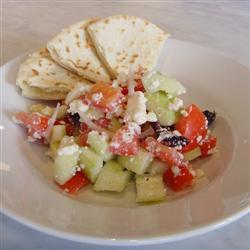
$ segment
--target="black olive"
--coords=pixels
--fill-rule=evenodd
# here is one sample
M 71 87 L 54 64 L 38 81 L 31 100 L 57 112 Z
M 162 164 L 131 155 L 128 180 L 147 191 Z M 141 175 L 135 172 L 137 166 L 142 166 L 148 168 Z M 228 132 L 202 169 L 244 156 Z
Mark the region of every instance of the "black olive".
M 150 124 L 153 129 L 158 137 L 159 137 L 161 133 L 165 132 L 169 132 L 173 130 L 174 130 L 174 126 L 161 126 L 159 122 L 150 122 Z
M 172 136 L 164 138 L 161 142 L 161 143 L 170 147 L 182 146 L 183 147 L 187 145 L 188 145 L 189 141 L 186 137 L 182 136 L 172 135 Z
M 216 118 L 216 112 L 215 111 L 211 112 L 207 110 L 203 111 L 204 116 L 205 115 L 208 122 L 208 127 L 212 122 L 213 124 L 213 122 Z
M 80 117 L 78 113 L 73 113 L 75 114 L 70 113 L 69 115 L 68 113 L 68 117 L 71 122 L 75 124 L 78 124 L 80 119 Z

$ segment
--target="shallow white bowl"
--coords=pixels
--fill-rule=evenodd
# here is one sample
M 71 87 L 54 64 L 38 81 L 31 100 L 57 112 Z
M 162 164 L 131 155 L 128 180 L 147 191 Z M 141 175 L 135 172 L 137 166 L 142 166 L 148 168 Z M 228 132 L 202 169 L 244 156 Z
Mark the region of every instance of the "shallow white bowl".
M 91 188 L 83 189 L 78 196 L 72 196 L 62 193 L 53 182 L 51 161 L 44 155 L 45 147 L 35 144 L 31 144 L 25 141 L 26 136 L 23 129 L 12 123 L 11 118 L 14 112 L 26 109 L 32 101 L 21 97 L 15 85 L 15 79 L 18 67 L 24 56 L 16 58 L 2 67 L 2 120 L 1 125 L 2 153 L 0 170 L 1 174 L 2 212 L 22 223 L 40 231 L 71 240 L 106 245 L 125 245 L 150 244 L 181 239 L 209 231 L 224 225 L 249 212 L 249 198 L 250 192 L 249 167 L 249 69 L 212 51 L 191 43 L 170 39 L 164 49 L 159 64 L 159 69 L 176 77 L 187 87 L 188 92 L 185 98 L 186 104 L 195 103 L 204 109 L 216 110 L 219 116 L 213 129 L 218 138 L 220 150 L 215 156 L 194 162 L 194 167 L 201 167 L 206 173 L 208 180 L 197 185 L 194 189 L 169 198 L 169 201 L 157 204 L 144 206 L 135 203 L 135 194 L 131 186 L 122 194 L 118 195 L 94 193 Z

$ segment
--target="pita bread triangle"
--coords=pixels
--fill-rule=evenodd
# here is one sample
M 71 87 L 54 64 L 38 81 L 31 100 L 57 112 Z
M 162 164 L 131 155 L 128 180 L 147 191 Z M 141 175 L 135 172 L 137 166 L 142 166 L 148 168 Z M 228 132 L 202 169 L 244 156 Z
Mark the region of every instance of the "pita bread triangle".
M 86 80 L 71 72 L 57 64 L 50 56 L 47 50 L 44 48 L 39 51 L 30 54 L 26 60 L 20 65 L 19 70 L 17 76 L 16 83 L 22 90 L 22 95 L 31 98 L 35 99 L 52 100 L 57 100 L 64 99 L 68 92 L 79 82 L 86 84 L 91 83 Z
M 81 76 L 94 82 L 101 81 L 109 82 L 111 79 L 110 75 L 108 71 L 98 57 L 95 49 L 92 43 L 86 30 L 86 26 L 92 23 L 95 19 L 88 19 L 76 23 L 63 30 L 50 41 L 47 43 L 47 47 L 51 56 L 57 63 L 66 68 L 76 73 Z
M 135 16 L 117 15 L 105 18 L 92 23 L 87 28 L 87 29 L 94 44 L 98 54 L 107 67 L 114 77 L 116 77 L 122 72 L 128 74 L 131 69 L 135 72 L 140 71 L 146 72 L 152 70 L 155 66 L 162 47 L 164 46 L 165 41 L 169 35 L 155 25 L 144 19 Z

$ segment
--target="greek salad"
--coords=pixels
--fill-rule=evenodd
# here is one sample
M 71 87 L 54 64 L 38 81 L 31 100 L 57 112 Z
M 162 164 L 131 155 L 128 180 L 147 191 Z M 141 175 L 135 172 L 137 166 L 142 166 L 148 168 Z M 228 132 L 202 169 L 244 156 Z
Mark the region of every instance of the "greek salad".
M 152 202 L 164 200 L 169 189 L 177 192 L 193 186 L 197 177 L 197 172 L 192 167 L 192 160 L 202 157 L 206 157 L 216 152 L 217 139 L 209 129 L 216 117 L 216 113 L 207 110 L 203 111 L 195 103 L 185 107 L 183 101 L 180 96 L 186 92 L 185 87 L 173 77 L 155 71 L 142 75 L 139 79 L 135 79 L 134 74 L 127 75 L 121 74 L 110 83 L 99 82 L 92 85 L 79 84 L 69 92 L 66 98 L 54 107 L 41 104 L 35 104 L 30 107 L 28 112 L 18 112 L 13 117 L 14 122 L 20 124 L 26 128 L 28 141 L 33 142 L 38 141 L 47 145 L 49 149 L 47 153 L 54 161 L 54 180 L 64 191 L 74 194 L 88 185 L 92 185 L 96 192 L 108 191 L 117 192 L 124 191 L 129 182 L 135 181 L 137 202 Z

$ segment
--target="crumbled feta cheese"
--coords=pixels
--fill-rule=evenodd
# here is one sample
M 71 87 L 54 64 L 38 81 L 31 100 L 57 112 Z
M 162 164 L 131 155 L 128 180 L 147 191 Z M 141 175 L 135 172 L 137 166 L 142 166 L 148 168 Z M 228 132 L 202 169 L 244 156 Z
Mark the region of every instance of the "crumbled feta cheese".
M 125 120 L 128 121 L 133 121 L 140 125 L 146 122 L 147 120 L 146 104 L 147 100 L 144 95 L 143 92 L 139 91 L 136 91 L 135 93 L 128 97 L 128 101 L 127 108 L 125 112 Z
M 181 171 L 179 167 L 177 166 L 173 166 L 172 165 L 171 170 L 174 175 L 174 177 L 176 177 L 180 175 Z
M 92 100 L 96 102 L 98 104 L 103 98 L 103 97 L 102 93 L 96 93 L 92 95 Z
M 80 171 L 80 170 L 85 168 L 85 166 L 82 162 L 80 165 L 80 168 L 79 166 L 77 170 Z
M 61 140 L 57 153 L 59 156 L 66 155 L 70 155 L 75 153 L 79 150 L 79 146 L 75 143 L 74 138 L 73 136 L 69 137 L 70 136 L 66 136 Z
M 131 123 L 128 123 L 128 131 L 122 135 L 122 139 L 123 139 L 125 143 L 130 143 L 134 140 L 135 134 L 139 134 L 138 135 L 141 133 L 141 129 L 140 126 L 133 122 L 129 122 Z
M 147 121 L 152 122 L 156 122 L 157 121 L 157 117 L 155 113 L 153 112 L 149 112 L 147 115 Z
M 88 105 L 84 104 L 81 100 L 73 100 L 69 105 L 69 107 L 67 111 L 68 112 L 72 114 L 78 113 L 80 117 L 80 121 L 83 122 L 83 119 L 82 121 L 81 117 L 88 109 L 89 108 Z
M 175 111 L 179 111 L 179 109 L 183 107 L 183 100 L 180 100 L 182 99 L 176 97 L 173 102 L 174 103 L 171 103 L 168 105 L 169 109 Z
M 183 108 L 180 112 L 181 115 L 185 117 L 189 116 L 188 115 L 188 112 L 185 110 Z
M 88 105 L 86 105 L 80 100 L 76 100 L 72 101 L 69 105 L 69 109 L 67 110 L 68 112 L 73 114 L 81 112 L 86 112 L 88 109 Z

